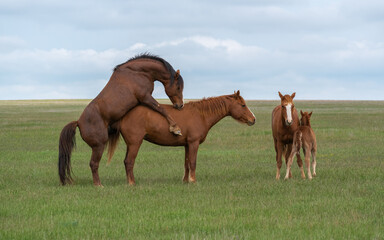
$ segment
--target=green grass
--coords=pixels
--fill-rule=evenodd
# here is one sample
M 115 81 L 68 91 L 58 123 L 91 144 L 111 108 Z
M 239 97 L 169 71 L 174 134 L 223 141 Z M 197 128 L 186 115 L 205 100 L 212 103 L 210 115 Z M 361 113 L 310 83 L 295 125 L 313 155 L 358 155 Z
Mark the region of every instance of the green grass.
M 205 143 L 200 146 L 197 163 L 197 184 L 183 184 L 181 180 L 183 175 L 184 153 L 183 148 L 160 147 L 149 143 L 143 144 L 134 168 L 137 185 L 133 187 L 127 186 L 123 161 L 126 145 L 121 141 L 111 164 L 106 167 L 106 158 L 104 154 L 99 171 L 104 188 L 93 187 L 91 173 L 89 167 L 90 149 L 82 140 L 77 129 L 77 146 L 72 156 L 75 185 L 60 187 L 57 171 L 58 140 L 61 129 L 70 121 L 77 119 L 88 102 L 83 100 L 67 100 L 63 101 L 0 101 L 0 239 L 237 239 L 384 239 L 384 102 L 312 101 L 296 101 L 296 108 L 314 112 L 311 122 L 318 139 L 318 158 L 317 176 L 312 181 L 300 179 L 297 164 L 293 165 L 293 179 L 288 181 L 275 181 L 275 157 L 270 123 L 272 110 L 278 101 L 254 101 L 247 103 L 258 119 L 256 125 L 248 128 L 227 117 L 212 128 Z M 282 175 L 286 172 L 283 164 Z

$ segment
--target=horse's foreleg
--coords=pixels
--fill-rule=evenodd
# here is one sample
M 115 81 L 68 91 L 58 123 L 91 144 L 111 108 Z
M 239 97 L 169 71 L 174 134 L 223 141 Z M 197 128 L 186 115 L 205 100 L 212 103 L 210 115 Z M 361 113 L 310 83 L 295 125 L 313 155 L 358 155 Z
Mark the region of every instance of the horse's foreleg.
M 277 168 L 276 175 L 276 179 L 279 180 L 280 178 L 280 171 L 282 164 L 282 159 L 283 147 L 284 147 L 282 143 L 277 141 L 275 141 L 276 158 Z
M 185 173 L 183 178 L 183 182 L 189 182 L 189 171 L 190 167 L 189 158 L 189 149 L 187 144 L 185 147 L 185 163 L 184 165 L 185 169 Z
M 160 105 L 152 96 L 148 94 L 145 98 L 140 101 L 155 111 L 160 113 L 161 115 L 165 117 L 169 124 L 169 131 L 176 135 L 182 135 L 181 130 L 174 120 L 173 119 Z
M 134 185 L 135 183 L 135 181 L 133 171 L 135 160 L 137 156 L 139 149 L 141 145 L 141 141 L 139 144 L 135 144 L 129 145 L 127 143 L 127 149 L 126 156 L 124 162 L 126 173 L 127 181 L 129 185 Z
M 292 144 L 288 144 L 286 149 L 285 156 L 284 155 L 285 159 L 286 165 L 288 173 L 289 178 L 292 178 L 291 167 L 288 168 L 288 161 L 292 151 Z
M 188 153 L 188 157 L 190 170 L 190 182 L 196 182 L 196 176 L 195 174 L 196 168 L 197 150 L 198 152 L 199 143 L 197 140 L 196 142 L 190 143 L 188 145 L 188 149 L 189 149 Z

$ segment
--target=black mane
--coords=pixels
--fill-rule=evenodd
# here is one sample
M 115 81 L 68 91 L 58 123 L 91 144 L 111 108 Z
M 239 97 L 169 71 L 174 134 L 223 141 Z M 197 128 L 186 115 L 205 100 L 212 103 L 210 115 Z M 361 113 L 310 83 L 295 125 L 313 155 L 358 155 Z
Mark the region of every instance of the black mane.
M 150 54 L 152 53 L 144 52 L 146 53 L 139 54 L 131 58 L 125 62 L 118 65 L 114 68 L 114 71 L 117 71 L 123 65 L 129 62 L 134 61 L 140 59 L 149 59 L 161 62 L 165 67 L 170 74 L 171 74 L 170 79 L 171 77 L 171 84 L 173 84 L 175 76 L 176 73 L 174 69 L 167 61 L 160 57 L 156 55 Z M 179 78 L 178 84 L 182 84 L 180 83 L 183 82 L 183 80 L 180 75 Z

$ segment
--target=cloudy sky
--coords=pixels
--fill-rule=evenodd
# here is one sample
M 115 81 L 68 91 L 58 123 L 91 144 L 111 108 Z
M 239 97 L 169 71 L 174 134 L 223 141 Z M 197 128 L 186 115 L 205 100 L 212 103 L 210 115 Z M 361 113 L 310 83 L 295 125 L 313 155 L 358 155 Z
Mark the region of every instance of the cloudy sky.
M 61 1 L 39 0 L 0 0 L 0 99 L 51 99 L 94 98 L 102 89 L 110 77 L 113 67 L 142 52 L 150 52 L 166 59 L 176 69 L 180 69 L 185 82 L 184 98 L 198 98 L 228 94 L 239 89 L 246 99 L 278 99 L 277 91 L 284 93 L 296 92 L 296 99 L 309 99 L 384 100 L 384 0 L 332 0 L 328 1 L 306 0 L 262 0 L 258 1 L 200 0 L 168 0 L 156 1 L 142 0 L 138 1 L 116 0 L 107 1 L 95 0 L 71 0 Z M 166 97 L 162 84 L 156 84 L 154 95 L 157 99 Z

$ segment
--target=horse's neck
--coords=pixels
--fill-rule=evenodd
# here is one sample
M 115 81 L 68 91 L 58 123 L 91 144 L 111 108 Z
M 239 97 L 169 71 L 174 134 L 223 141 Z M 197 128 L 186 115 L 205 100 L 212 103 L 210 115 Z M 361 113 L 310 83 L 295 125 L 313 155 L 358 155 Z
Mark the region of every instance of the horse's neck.
M 135 71 L 144 72 L 148 74 L 152 77 L 151 80 L 153 81 L 158 80 L 164 84 L 169 80 L 170 75 L 164 65 L 160 62 L 154 60 L 146 59 L 141 59 L 137 60 L 127 64 L 128 68 Z
M 207 127 L 210 128 L 216 124 L 225 117 L 229 115 L 229 105 L 225 99 L 226 98 L 219 97 L 216 99 L 212 99 L 211 106 L 207 106 L 203 108 L 200 112 L 203 116 L 205 120 L 206 124 Z

